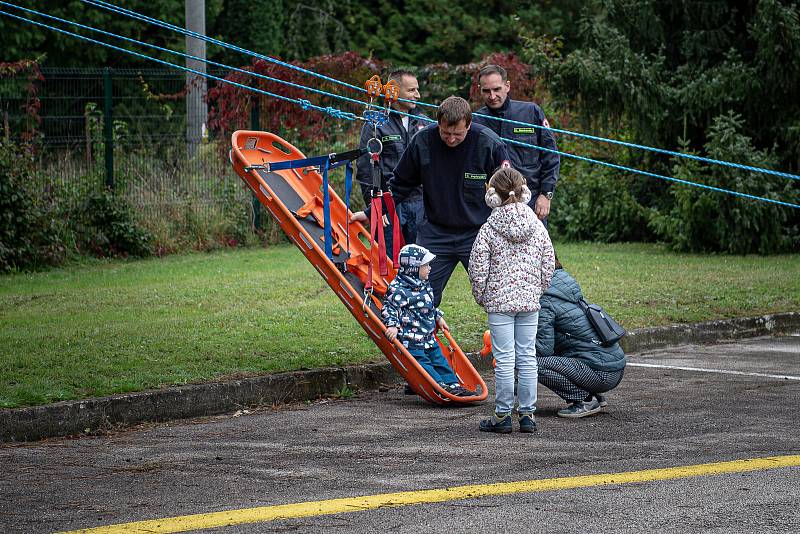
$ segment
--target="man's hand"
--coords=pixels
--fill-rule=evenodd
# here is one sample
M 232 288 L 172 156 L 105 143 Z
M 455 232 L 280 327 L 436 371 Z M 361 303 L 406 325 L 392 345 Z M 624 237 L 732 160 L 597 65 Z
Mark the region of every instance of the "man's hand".
M 541 220 L 545 219 L 549 214 L 551 201 L 545 196 L 540 194 L 537 198 L 534 211 L 538 218 Z
M 450 331 L 449 327 L 443 317 L 439 317 L 437 320 L 437 325 L 438 325 L 440 329 Z
M 354 212 L 350 219 L 350 222 L 361 222 L 363 223 L 368 222 L 368 217 L 364 211 Z M 383 226 L 389 226 L 390 222 L 388 217 L 385 213 L 382 217 Z
M 385 334 L 386 338 L 390 341 L 392 341 L 397 337 L 398 333 L 398 328 L 396 327 L 388 327 L 385 332 Z

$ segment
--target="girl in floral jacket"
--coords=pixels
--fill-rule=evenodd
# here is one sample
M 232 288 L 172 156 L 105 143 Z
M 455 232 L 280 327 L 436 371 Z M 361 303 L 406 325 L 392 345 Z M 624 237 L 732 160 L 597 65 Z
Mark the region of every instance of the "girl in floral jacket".
M 514 405 L 514 368 L 518 369 L 519 424 L 521 432 L 534 432 L 536 428 L 533 414 L 536 408 L 537 392 L 537 367 L 535 347 L 540 296 L 550 285 L 555 263 L 553 247 L 546 229 L 528 205 L 531 195 L 521 174 L 512 168 L 502 168 L 491 177 L 485 199 L 487 204 L 493 211 L 475 239 L 469 262 L 469 274 L 475 301 L 487 310 L 494 357 L 496 361 L 495 378 L 495 413 L 491 418 L 480 421 L 480 431 L 507 433 L 512 431 L 511 413 Z

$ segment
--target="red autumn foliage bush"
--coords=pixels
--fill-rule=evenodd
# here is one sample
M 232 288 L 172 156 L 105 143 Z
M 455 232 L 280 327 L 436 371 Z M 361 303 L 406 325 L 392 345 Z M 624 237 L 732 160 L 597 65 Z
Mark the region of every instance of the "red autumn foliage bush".
M 228 84 L 220 84 L 209 90 L 209 128 L 225 137 L 230 132 L 237 129 L 250 127 L 250 115 L 254 102 L 258 99 L 260 129 L 281 134 L 291 133 L 291 142 L 306 145 L 315 145 L 328 140 L 331 133 L 353 133 L 359 130 L 362 123 L 358 121 L 345 121 L 311 110 L 305 110 L 297 103 L 261 94 Z M 297 66 L 342 81 L 359 88 L 363 87 L 366 80 L 380 72 L 383 66 L 381 62 L 366 58 L 352 52 L 342 54 L 321 56 L 302 62 L 291 62 Z M 343 100 L 238 72 L 226 76 L 230 81 L 295 100 L 304 99 L 317 106 L 328 107 L 360 115 L 364 107 Z M 273 63 L 257 59 L 246 69 L 258 74 L 362 101 L 366 98 L 363 89 L 358 90 Z

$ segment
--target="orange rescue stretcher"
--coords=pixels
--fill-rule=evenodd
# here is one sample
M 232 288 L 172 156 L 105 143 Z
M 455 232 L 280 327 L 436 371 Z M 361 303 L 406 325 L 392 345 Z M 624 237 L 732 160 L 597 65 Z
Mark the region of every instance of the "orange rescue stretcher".
M 360 222 L 348 222 L 350 213 L 344 203 L 329 186 L 329 218 L 332 238 L 331 257 L 325 253 L 323 179 L 318 166 L 271 171 L 268 164 L 304 159 L 304 155 L 295 147 L 274 134 L 256 131 L 236 131 L 232 136 L 230 159 L 234 169 L 291 240 L 314 266 L 362 327 L 416 394 L 434 404 L 469 403 L 485 400 L 487 396 L 487 385 L 448 331 L 437 330 L 437 341 L 463 387 L 477 393 L 472 396 L 458 397 L 440 387 L 398 341 L 388 341 L 384 334 L 386 329 L 381 320 L 382 298 L 397 271 L 389 258 L 384 261 L 389 275 L 381 275 L 378 266 L 378 247 Z M 372 291 L 366 290 L 371 281 Z

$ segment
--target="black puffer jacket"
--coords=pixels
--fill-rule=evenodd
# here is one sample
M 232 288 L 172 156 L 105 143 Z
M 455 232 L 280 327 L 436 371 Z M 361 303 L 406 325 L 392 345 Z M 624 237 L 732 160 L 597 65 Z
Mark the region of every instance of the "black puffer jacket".
M 624 353 L 618 343 L 608 348 L 588 340 L 597 339 L 595 331 L 578 302 L 583 296 L 577 281 L 563 269 L 558 269 L 554 273 L 550 287 L 540 299 L 541 308 L 539 314 L 536 348 L 537 357 L 559 356 L 583 360 L 590 367 L 598 371 L 617 371 L 625 368 L 626 361 Z

